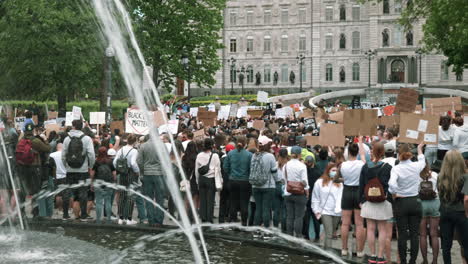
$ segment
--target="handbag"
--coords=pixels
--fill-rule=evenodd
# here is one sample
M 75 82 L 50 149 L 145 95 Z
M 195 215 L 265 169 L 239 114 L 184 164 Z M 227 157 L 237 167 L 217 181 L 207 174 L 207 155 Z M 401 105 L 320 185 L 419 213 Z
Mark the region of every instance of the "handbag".
M 305 187 L 303 183 L 302 182 L 294 181 L 288 181 L 287 171 L 287 167 L 285 164 L 285 172 L 286 184 L 286 188 L 287 192 L 292 194 L 299 195 L 304 195 L 305 193 L 304 187 L 305 189 Z
M 215 186 L 217 191 L 221 191 L 223 187 L 223 179 L 219 168 L 215 168 Z
M 209 159 L 209 162 L 205 165 L 199 168 L 198 169 L 199 176 L 203 176 L 207 174 L 209 172 L 211 160 L 213 155 L 213 152 L 212 152 Z

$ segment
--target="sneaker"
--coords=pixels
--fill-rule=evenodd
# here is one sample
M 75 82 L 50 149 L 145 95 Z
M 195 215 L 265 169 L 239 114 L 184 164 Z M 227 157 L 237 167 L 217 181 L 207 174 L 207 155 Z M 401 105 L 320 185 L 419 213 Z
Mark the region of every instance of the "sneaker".
M 118 223 L 117 221 L 118 225 L 122 225 L 124 222 L 124 220 L 120 219 L 118 219 Z
M 357 252 L 357 258 L 363 258 L 364 257 L 364 253 L 362 250 L 361 252 Z
M 387 260 L 386 262 L 385 258 L 376 258 L 376 263 L 379 264 L 387 264 Z
M 341 256 L 343 256 L 343 257 L 348 255 L 348 250 L 344 249 L 342 249 L 341 252 Z
M 71 219 L 72 218 L 68 215 L 64 215 L 62 218 L 63 221 L 66 221 Z
M 134 220 L 126 220 L 126 225 L 134 225 L 138 224 L 138 222 Z
M 376 264 L 377 262 L 377 257 L 375 256 L 371 256 L 370 258 L 369 256 L 368 263 L 371 264 Z
M 113 221 L 119 220 L 118 219 L 116 216 L 112 215 L 111 218 L 112 222 Z

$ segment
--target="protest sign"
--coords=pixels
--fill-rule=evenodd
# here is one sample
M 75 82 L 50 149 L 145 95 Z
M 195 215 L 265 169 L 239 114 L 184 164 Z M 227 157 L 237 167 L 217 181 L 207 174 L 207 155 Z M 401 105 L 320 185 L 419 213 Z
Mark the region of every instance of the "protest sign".
M 252 126 L 254 129 L 261 130 L 265 128 L 265 124 L 264 120 L 253 120 L 253 124 Z
M 209 104 L 208 107 L 208 111 L 212 112 L 216 112 L 216 108 L 214 104 Z
M 163 111 L 159 110 L 154 112 L 153 111 L 154 117 L 154 122 L 157 127 L 161 126 L 165 124 L 164 117 L 165 113 Z
M 320 136 L 304 136 L 305 140 L 306 138 L 307 144 L 307 145 L 313 147 L 320 144 L 319 137 Z
M 73 117 L 73 112 L 66 112 L 65 122 L 65 126 L 72 126 L 72 121 L 74 120 Z
M 268 93 L 263 91 L 258 91 L 257 96 L 257 102 L 266 103 L 268 103 Z
M 401 113 L 400 118 L 400 135 L 398 139 L 398 142 L 419 144 L 419 143 L 423 142 L 426 144 L 437 144 L 438 140 L 439 122 L 439 116 L 435 115 L 423 114 L 425 115 L 410 113 Z
M 73 120 L 77 120 L 81 119 L 82 115 L 81 107 L 73 106 L 72 111 L 72 113 L 73 117 L 72 115 Z
M 317 123 L 315 118 L 308 118 L 304 120 L 304 122 L 305 128 L 310 127 L 310 126 L 314 128 L 315 129 L 317 129 Z
M 104 112 L 90 112 L 90 124 L 105 124 L 106 122 L 106 113 Z
M 278 131 L 279 127 L 280 126 L 276 123 L 270 123 L 268 126 L 269 129 L 274 133 L 276 133 Z
M 416 105 L 416 107 L 414 113 L 418 114 L 422 114 L 424 113 L 422 105 Z
M 316 117 L 321 119 L 325 120 L 329 118 L 329 116 L 326 112 L 325 109 L 321 108 L 317 108 L 317 112 Z
M 332 120 L 337 122 L 338 123 L 343 124 L 344 112 L 345 111 L 339 111 L 341 112 L 337 112 L 335 113 L 329 114 L 328 120 Z
M 25 118 L 26 117 L 15 117 L 15 128 L 18 130 L 22 130 L 24 126 Z
M 247 110 L 247 114 L 252 118 L 261 118 L 263 115 L 263 110 L 259 109 L 260 110 L 255 110 L 251 109 L 253 110 Z
M 417 104 L 419 95 L 418 91 L 415 90 L 410 88 L 400 88 L 397 98 L 396 104 L 394 112 L 396 114 L 400 114 L 401 112 L 405 112 L 410 113 L 414 112 Z
M 146 112 L 141 110 L 128 108 L 127 110 L 126 121 L 126 128 L 125 132 L 140 135 L 145 135 L 149 134 L 150 124 L 148 118 L 154 118 L 154 114 L 151 112 Z
M 239 108 L 237 104 L 231 104 L 230 107 L 229 117 L 237 117 L 238 110 Z
M 345 143 L 345 136 L 343 132 L 344 126 L 345 125 L 339 124 L 328 124 L 324 123 L 326 124 L 322 124 L 320 128 L 320 132 L 319 141 L 322 146 L 327 146 L 344 147 Z
M 199 118 L 199 121 L 202 122 L 205 127 L 212 127 L 216 126 L 217 122 L 216 118 L 212 119 L 214 118 L 210 118 L 202 119 L 204 118 Z
M 396 116 L 381 116 L 378 120 L 378 125 L 384 126 L 387 128 L 396 127 L 399 125 L 400 121 L 400 116 L 398 115 L 394 115 Z
M 48 137 L 50 133 L 51 132 L 53 131 L 58 132 L 62 129 L 61 128 L 59 124 L 46 124 L 44 125 L 46 134 L 47 138 Z
M 58 112 L 54 111 L 55 112 L 48 111 L 48 118 L 49 120 L 54 119 L 56 119 L 58 116 Z
M 202 129 L 197 131 L 196 131 L 192 134 L 194 134 L 194 140 L 203 140 L 205 138 L 205 134 L 204 129 Z
M 44 121 L 43 125 L 44 123 L 44 127 L 51 124 L 57 124 L 57 123 L 56 119 L 52 119 L 54 120 L 50 120 Z
M 333 120 L 325 120 L 325 123 L 330 124 L 338 124 L 338 122 Z
M 60 117 L 55 119 L 57 124 L 58 124 L 62 127 L 67 126 L 65 125 L 66 121 L 66 118 Z
M 114 133 L 115 129 L 119 129 L 120 132 L 123 132 L 125 130 L 124 127 L 124 122 L 122 121 L 113 121 L 112 123 L 111 121 L 110 128 L 111 132 Z
M 168 124 L 164 124 L 158 127 L 158 131 L 160 134 L 165 133 L 171 134 L 173 135 L 178 133 L 179 121 L 177 120 L 168 120 Z
M 240 118 L 247 117 L 248 106 L 247 108 L 247 106 L 243 106 L 239 108 L 237 112 L 237 118 Z
M 382 111 L 384 114 L 384 115 L 388 116 L 392 116 L 395 110 L 395 106 L 394 105 L 390 105 L 385 107 L 382 109 Z
M 443 98 L 426 99 L 425 104 L 426 112 L 435 115 L 443 115 L 449 111 L 461 111 L 463 110 L 461 97 L 447 97 Z
M 376 134 L 377 126 L 377 109 L 353 109 L 351 110 L 345 110 L 343 119 L 344 121 L 344 136 L 371 136 Z
M 298 118 L 305 118 L 314 117 L 313 112 L 311 109 L 307 108 L 308 109 L 304 109 L 300 115 L 299 114 Z
M 300 104 L 291 104 L 290 106 L 293 110 L 295 112 L 299 112 L 301 111 L 301 107 Z
M 219 110 L 218 113 L 217 119 L 220 120 L 225 120 L 229 119 L 230 110 L 231 106 L 229 105 L 222 105 Z
M 198 108 L 196 107 L 191 107 L 190 110 L 190 115 L 193 117 L 197 117 L 198 112 Z

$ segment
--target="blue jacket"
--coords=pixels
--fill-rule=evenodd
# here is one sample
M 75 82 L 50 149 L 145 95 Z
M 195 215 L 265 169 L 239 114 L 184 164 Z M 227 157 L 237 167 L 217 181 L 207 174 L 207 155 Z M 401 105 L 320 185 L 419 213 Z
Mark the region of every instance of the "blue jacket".
M 223 167 L 224 171 L 228 174 L 230 180 L 237 180 L 248 181 L 250 174 L 250 166 L 252 157 L 252 153 L 243 149 L 239 151 L 236 149 L 229 152 L 224 162 Z

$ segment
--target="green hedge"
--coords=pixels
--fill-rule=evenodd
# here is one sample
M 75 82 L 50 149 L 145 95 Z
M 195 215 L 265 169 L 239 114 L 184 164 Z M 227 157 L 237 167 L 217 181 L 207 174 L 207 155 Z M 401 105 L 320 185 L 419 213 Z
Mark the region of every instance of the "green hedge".
M 234 101 L 236 102 L 240 100 L 242 96 L 238 95 L 221 95 L 217 96 L 213 95 L 214 96 L 209 96 L 195 97 L 191 98 L 191 102 L 202 101 L 208 101 L 212 102 L 213 101 L 218 97 L 220 98 L 220 101 Z M 243 97 L 247 100 L 252 100 L 256 101 L 257 96 L 256 95 L 252 95 L 248 94 L 250 95 L 244 95 Z

